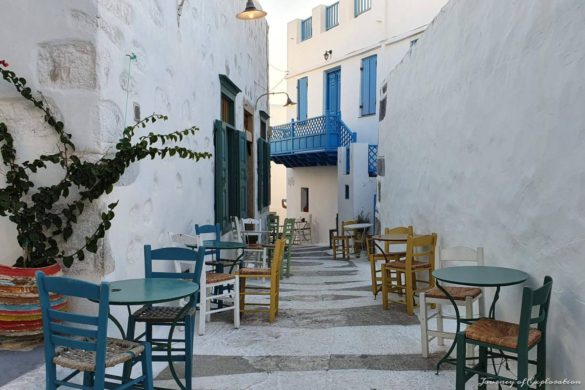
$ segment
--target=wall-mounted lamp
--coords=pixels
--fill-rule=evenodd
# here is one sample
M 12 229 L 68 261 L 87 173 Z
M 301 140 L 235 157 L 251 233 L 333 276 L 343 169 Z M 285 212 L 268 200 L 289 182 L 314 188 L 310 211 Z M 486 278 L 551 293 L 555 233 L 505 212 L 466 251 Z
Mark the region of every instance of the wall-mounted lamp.
M 296 105 L 297 104 L 293 101 L 291 99 L 287 92 L 269 92 L 267 93 L 261 94 L 257 99 L 255 103 L 255 108 L 257 105 L 259 100 L 264 96 L 281 94 L 285 94 L 287 96 L 287 100 L 283 107 L 288 107 Z
M 267 12 L 264 11 L 255 7 L 254 1 L 247 1 L 246 6 L 246 8 L 241 12 L 236 15 L 237 18 L 243 20 L 253 20 L 262 18 L 266 16 Z
M 329 59 L 332 54 L 332 50 L 326 50 L 323 55 L 323 56 L 326 62 Z

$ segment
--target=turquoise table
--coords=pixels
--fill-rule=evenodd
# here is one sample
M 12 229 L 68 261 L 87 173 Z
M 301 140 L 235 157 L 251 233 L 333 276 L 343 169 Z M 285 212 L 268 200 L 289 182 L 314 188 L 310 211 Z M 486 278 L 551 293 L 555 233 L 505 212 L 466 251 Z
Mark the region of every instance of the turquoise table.
M 442 283 L 479 287 L 495 287 L 496 291 L 489 312 L 489 318 L 495 319 L 495 305 L 498 300 L 501 287 L 515 285 L 525 282 L 530 275 L 520 270 L 502 267 L 484 266 L 457 266 L 438 269 L 432 272 L 436 280 L 436 286 L 445 294 L 452 304 L 455 310 L 457 323 L 456 328 L 456 333 L 460 332 L 460 327 L 461 323 L 470 323 L 478 319 L 461 319 L 458 307 L 454 299 L 441 284 Z M 456 338 L 450 348 L 437 364 L 437 374 L 442 363 L 454 363 L 454 359 L 449 358 L 456 345 Z
M 188 297 L 190 298 L 190 303 L 195 299 L 195 295 L 199 290 L 199 285 L 190 281 L 177 279 L 153 278 L 144 278 L 115 281 L 110 283 L 110 305 L 126 305 L 130 316 L 131 310 L 130 306 L 137 305 L 153 304 L 173 301 Z M 172 337 L 176 324 L 192 305 L 187 303 L 179 312 L 170 328 L 169 332 L 168 341 L 162 350 L 166 349 L 169 366 L 172 375 L 179 388 L 185 389 L 175 370 L 172 357 Z M 110 318 L 120 331 L 123 337 L 126 338 L 126 334 L 121 325 L 116 318 L 110 315 Z M 193 364 L 190 356 L 184 364 Z
M 242 242 L 232 241 L 208 240 L 203 241 L 203 245 L 206 249 L 219 250 L 242 250 L 242 253 L 234 260 L 232 265 L 229 271 L 231 273 L 235 265 L 240 261 L 243 256 L 243 251 L 246 247 L 246 244 Z M 223 264 L 218 263 L 217 268 L 217 272 L 223 272 Z

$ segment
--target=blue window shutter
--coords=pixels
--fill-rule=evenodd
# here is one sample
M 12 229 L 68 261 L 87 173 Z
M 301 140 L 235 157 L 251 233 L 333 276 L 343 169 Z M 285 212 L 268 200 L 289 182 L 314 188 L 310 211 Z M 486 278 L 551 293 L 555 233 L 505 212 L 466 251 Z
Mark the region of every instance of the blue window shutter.
M 228 210 L 228 177 L 227 154 L 227 138 L 226 129 L 222 121 L 215 121 L 214 126 L 214 134 L 215 170 L 215 217 L 216 223 L 220 223 L 221 227 L 229 225 Z
M 309 78 L 305 77 L 297 80 L 297 94 L 298 92 L 297 98 L 298 102 L 297 103 L 297 120 L 306 120 L 308 112 L 308 79 Z
M 247 148 L 246 131 L 238 131 L 238 150 L 239 172 L 239 217 L 247 217 Z
M 257 195 L 257 204 L 258 210 L 262 210 L 263 206 L 264 184 L 263 176 L 264 178 L 264 147 L 262 143 L 262 139 L 258 137 L 257 142 L 257 165 L 258 188 Z
M 376 89 L 377 69 L 377 56 L 375 55 L 362 59 L 361 74 L 361 89 L 360 108 L 361 115 L 366 115 L 375 114 L 376 110 L 376 95 L 377 87 Z

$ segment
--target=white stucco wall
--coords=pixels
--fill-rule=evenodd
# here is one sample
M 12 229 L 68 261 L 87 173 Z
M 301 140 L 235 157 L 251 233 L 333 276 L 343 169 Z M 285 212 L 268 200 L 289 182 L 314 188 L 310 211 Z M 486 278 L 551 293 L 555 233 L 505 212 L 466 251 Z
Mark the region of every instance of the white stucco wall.
M 382 179 L 382 222 L 384 226 L 413 225 L 418 232 L 438 232 L 442 246 L 464 245 L 485 247 L 486 264 L 518 268 L 530 273 L 529 287 L 541 285 L 545 274 L 554 278 L 548 338 L 548 376 L 554 379 L 570 378 L 583 380 L 585 301 L 584 266 L 585 194 L 585 77 L 585 3 L 579 0 L 535 1 L 487 1 L 451 0 L 412 51 L 389 77 L 388 114 L 380 126 L 380 153 L 386 157 L 386 175 Z M 507 287 L 502 290 L 497 317 L 518 322 L 521 287 Z
M 312 233 L 313 243 L 318 244 L 328 244 L 329 236 L 328 230 L 335 227 L 335 217 L 337 210 L 337 168 L 334 166 L 322 166 L 318 167 L 306 167 L 291 169 L 287 169 L 287 216 L 293 218 L 306 217 L 306 213 L 301 212 L 301 187 L 309 188 L 309 212 L 312 216 Z
M 345 147 L 338 147 L 338 154 L 337 172 L 338 176 L 338 194 L 339 224 L 343 221 L 356 219 L 359 214 L 369 218 L 370 222 L 374 222 L 374 196 L 376 193 L 376 185 L 377 181 L 375 177 L 370 177 L 368 171 L 368 144 L 360 143 L 354 143 L 350 145 L 350 171 L 347 175 L 346 164 L 347 156 Z M 349 186 L 349 198 L 345 199 L 345 185 Z

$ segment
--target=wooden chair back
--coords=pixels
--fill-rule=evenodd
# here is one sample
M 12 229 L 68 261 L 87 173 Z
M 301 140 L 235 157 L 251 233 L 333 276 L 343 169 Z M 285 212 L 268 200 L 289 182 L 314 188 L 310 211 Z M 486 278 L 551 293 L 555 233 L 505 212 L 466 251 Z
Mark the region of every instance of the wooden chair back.
M 437 237 L 436 232 L 428 235 L 414 236 L 408 236 L 406 248 L 406 258 L 407 264 L 413 261 L 428 262 L 433 270 L 435 266 L 435 257 Z
M 444 248 L 438 248 L 437 252 L 439 261 L 438 263 L 441 268 L 449 267 L 448 263 L 474 263 L 478 266 L 482 266 L 484 263 L 484 251 L 482 247 L 473 248 L 462 246 L 454 246 L 456 247 Z
M 341 231 L 341 235 L 344 236 L 347 234 L 345 227 L 345 226 L 350 225 L 356 224 L 358 222 L 354 220 L 345 220 L 347 221 L 342 221 Z
M 104 383 L 105 378 L 106 343 L 107 337 L 109 306 L 109 283 L 103 282 L 99 285 L 75 279 L 64 277 L 47 277 L 40 271 L 35 274 L 41 307 L 44 334 L 45 338 L 44 345 L 45 358 L 46 362 L 52 362 L 55 355 L 55 348 L 62 347 L 90 351 L 95 351 L 96 382 Z M 66 312 L 53 309 L 50 304 L 50 298 L 51 294 L 56 294 L 69 297 L 88 299 L 97 302 L 99 306 L 97 315 L 91 315 L 86 312 Z
M 387 227 L 384 228 L 384 235 L 397 234 L 399 234 L 414 235 L 414 231 L 413 227 L 410 225 L 405 227 L 403 226 L 395 227 L 391 228 Z M 385 242 L 384 245 L 384 250 L 386 253 L 390 252 L 390 242 Z M 404 248 L 403 244 L 399 244 L 401 246 L 398 246 Z M 393 244 L 393 245 L 397 245 L 397 244 Z
M 280 277 L 282 262 L 284 255 L 285 239 L 278 239 L 275 244 L 275 246 L 271 263 L 271 278 L 272 282 L 277 281 L 281 278 Z
M 552 277 L 545 275 L 543 286 L 536 289 L 532 289 L 528 287 L 524 287 L 523 291 L 522 302 L 519 326 L 518 345 L 519 349 L 527 349 L 528 343 L 529 330 L 531 325 L 536 324 L 538 329 L 542 332 L 543 338 L 546 333 L 546 328 L 550 302 L 553 282 Z M 538 316 L 534 317 L 532 316 L 534 306 L 539 306 Z

